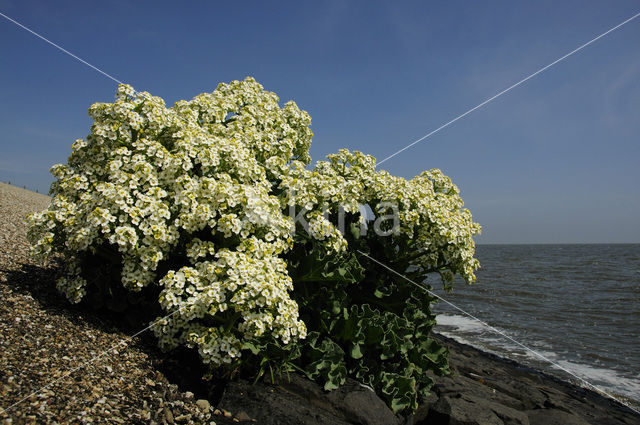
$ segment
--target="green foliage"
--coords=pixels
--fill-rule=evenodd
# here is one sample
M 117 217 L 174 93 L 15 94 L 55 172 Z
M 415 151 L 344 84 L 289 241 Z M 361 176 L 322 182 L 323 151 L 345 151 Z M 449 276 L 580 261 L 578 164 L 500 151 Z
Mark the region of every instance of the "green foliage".
M 300 258 L 300 263 L 289 259 L 290 264 L 298 265 L 293 296 L 300 307 L 300 314 L 310 332 L 302 348 L 302 356 L 297 363 L 304 368 L 309 378 L 320 381 L 328 389 L 337 388 L 349 376 L 374 389 L 396 413 L 409 413 L 414 411 L 421 396 L 425 396 L 433 383 L 432 376 L 448 374 L 448 351 L 428 336 L 435 323 L 435 317 L 430 311 L 429 305 L 434 299 L 408 282 L 389 275 L 388 271 L 371 265 L 368 259 L 355 253 L 343 255 L 317 255 L 317 246 L 308 253 L 297 251 L 291 256 Z M 360 262 L 370 265 L 366 269 Z

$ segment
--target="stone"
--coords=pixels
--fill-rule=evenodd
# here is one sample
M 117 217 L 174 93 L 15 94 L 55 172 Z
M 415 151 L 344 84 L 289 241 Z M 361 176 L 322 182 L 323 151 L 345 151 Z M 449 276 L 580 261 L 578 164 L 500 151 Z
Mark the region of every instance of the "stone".
M 528 417 L 525 413 L 489 400 L 465 394 L 462 394 L 457 397 L 448 395 L 440 398 L 431 408 L 425 420 L 418 424 L 449 425 L 530 425 Z
M 235 418 L 239 420 L 241 422 L 248 421 L 252 420 L 251 419 L 247 413 L 243 411 L 239 411 L 235 416 Z
M 526 411 L 529 419 L 530 425 L 589 425 L 589 422 L 576 415 L 557 409 L 538 409 Z
M 263 425 L 273 425 L 287 423 L 304 423 L 308 425 L 345 425 L 349 424 L 374 425 L 398 425 L 402 422 L 374 392 L 352 380 L 347 380 L 346 384 L 334 391 L 324 391 L 322 387 L 302 376 L 292 374 L 288 377 L 283 377 L 274 384 L 259 382 L 255 385 L 242 381 L 230 382 L 219 404 L 219 408 L 236 412 L 243 411 L 251 418 Z
M 194 403 L 203 411 L 208 412 L 211 406 L 209 401 L 204 399 L 199 399 Z
M 384 401 L 377 396 L 372 390 L 357 383 L 351 380 L 347 380 L 345 384 L 339 388 L 324 395 L 327 401 L 331 403 L 333 408 L 349 422 L 365 425 L 381 425 L 400 424 L 400 419 L 389 408 Z
M 174 417 L 172 412 L 169 408 L 165 407 L 164 410 L 164 415 L 165 421 L 169 424 L 173 424 L 174 422 Z

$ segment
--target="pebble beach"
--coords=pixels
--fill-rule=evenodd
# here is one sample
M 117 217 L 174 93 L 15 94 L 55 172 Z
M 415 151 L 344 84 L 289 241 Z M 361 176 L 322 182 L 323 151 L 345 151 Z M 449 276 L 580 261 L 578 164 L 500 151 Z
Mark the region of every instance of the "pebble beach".
M 231 412 L 215 412 L 208 401 L 196 398 L 192 392 L 181 390 L 156 369 L 162 355 L 139 338 L 132 339 L 114 324 L 71 305 L 55 291 L 55 266 L 35 263 L 30 257 L 24 217 L 29 213 L 45 209 L 51 201 L 49 197 L 0 182 L 0 424 L 65 424 L 70 423 L 93 424 L 145 424 L 176 423 L 193 424 L 234 423 L 231 418 L 214 418 Z

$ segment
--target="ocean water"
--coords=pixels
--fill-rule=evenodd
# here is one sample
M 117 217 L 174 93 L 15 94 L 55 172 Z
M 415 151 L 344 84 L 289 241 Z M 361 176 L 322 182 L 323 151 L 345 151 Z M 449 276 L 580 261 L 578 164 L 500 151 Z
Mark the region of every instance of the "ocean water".
M 435 288 L 434 292 L 455 305 L 555 363 L 550 363 L 442 301 L 433 307 L 438 323 L 436 331 L 460 341 L 511 359 L 585 387 L 589 387 L 584 381 L 594 385 L 634 408 L 640 408 L 640 244 L 584 244 L 580 245 L 479 245 L 476 254 L 482 267 L 477 273 L 477 283 L 469 286 L 457 281 L 452 293 L 447 293 L 439 289 L 435 279 L 428 281 Z

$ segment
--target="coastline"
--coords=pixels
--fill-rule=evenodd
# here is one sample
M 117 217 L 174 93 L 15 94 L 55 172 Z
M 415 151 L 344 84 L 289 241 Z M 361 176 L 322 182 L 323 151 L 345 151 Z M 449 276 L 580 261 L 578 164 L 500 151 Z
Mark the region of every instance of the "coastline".
M 593 391 L 503 357 L 480 350 L 472 346 L 435 333 L 434 338 L 450 349 L 451 377 L 437 378 L 434 389 L 438 397 L 427 401 L 421 408 L 423 412 L 433 409 L 434 404 L 441 403 L 436 410 L 440 410 L 446 406 L 456 407 L 461 409 L 470 408 L 473 403 L 486 405 L 485 410 L 500 409 L 500 406 L 526 413 L 530 424 L 571 424 L 575 423 L 604 424 L 640 424 L 640 416 L 624 404 Z
M 242 381 L 232 382 L 219 397 L 210 393 L 202 382 L 194 379 L 198 368 L 174 364 L 156 349 L 149 334 L 132 339 L 127 336 L 135 332 L 113 319 L 67 303 L 55 290 L 54 267 L 35 264 L 28 256 L 24 214 L 47 207 L 49 197 L 0 182 L 0 376 L 0 408 L 6 408 L 26 397 L 20 404 L 0 415 L 0 423 L 180 423 L 231 424 L 244 421 L 262 424 L 291 423 L 322 424 L 463 424 L 640 424 L 640 416 L 624 405 L 593 392 L 509 360 L 437 334 L 435 338 L 450 349 L 452 376 L 437 378 L 430 394 L 411 418 L 395 417 L 370 390 L 351 382 L 338 390 L 326 393 L 313 383 L 299 376 L 251 385 Z M 44 391 L 28 396 L 48 384 Z

